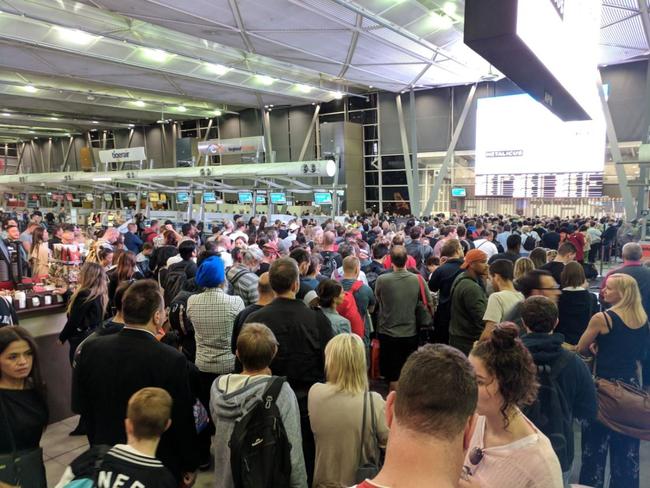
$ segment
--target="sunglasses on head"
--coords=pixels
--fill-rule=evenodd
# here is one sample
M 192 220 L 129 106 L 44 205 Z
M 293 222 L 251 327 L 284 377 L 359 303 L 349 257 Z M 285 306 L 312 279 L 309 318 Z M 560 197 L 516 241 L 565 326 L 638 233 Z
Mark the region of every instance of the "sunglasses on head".
M 470 463 L 472 467 L 466 466 L 468 465 L 463 466 L 463 470 L 461 476 L 465 481 L 469 480 L 469 477 L 472 476 L 472 469 L 477 467 L 484 458 L 484 450 L 478 447 L 475 447 L 470 451 L 469 458 Z

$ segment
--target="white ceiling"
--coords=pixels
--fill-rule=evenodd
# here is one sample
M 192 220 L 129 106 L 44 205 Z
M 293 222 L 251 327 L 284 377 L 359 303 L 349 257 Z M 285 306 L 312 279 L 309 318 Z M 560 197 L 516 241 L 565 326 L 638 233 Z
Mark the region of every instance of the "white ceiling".
M 213 117 L 216 109 L 225 112 L 266 105 L 298 105 L 331 100 L 336 94 L 362 94 L 371 87 L 390 91 L 476 82 L 491 74 L 489 65 L 462 43 L 464 0 L 80 0 L 0 0 L 0 112 L 13 114 L 0 119 L 15 119 L 17 124 L 39 124 L 38 117 L 55 114 L 69 121 L 64 128 L 81 129 L 96 118 L 108 128 L 120 123 L 156 121 L 162 112 L 176 119 Z M 601 64 L 617 63 L 648 56 L 648 44 L 639 12 L 639 0 L 602 0 Z M 153 49 L 165 59 L 152 60 L 145 49 Z M 262 83 L 261 74 L 274 79 L 271 85 Z M 24 90 L 31 83 L 37 91 Z

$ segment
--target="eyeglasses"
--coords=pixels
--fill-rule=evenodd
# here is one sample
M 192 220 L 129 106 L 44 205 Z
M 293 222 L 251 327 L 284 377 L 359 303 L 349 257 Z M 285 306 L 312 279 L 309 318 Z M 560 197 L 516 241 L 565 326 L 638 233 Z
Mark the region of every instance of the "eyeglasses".
M 462 471 L 461 478 L 467 482 L 472 474 L 472 468 L 476 468 L 484 458 L 484 450 L 478 447 L 475 447 L 470 451 L 469 460 L 472 467 L 465 465 Z

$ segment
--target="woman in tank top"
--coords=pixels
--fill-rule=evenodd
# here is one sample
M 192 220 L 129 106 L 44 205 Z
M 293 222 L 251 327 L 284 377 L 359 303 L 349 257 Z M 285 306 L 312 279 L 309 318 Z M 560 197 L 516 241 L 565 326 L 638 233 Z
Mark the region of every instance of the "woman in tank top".
M 613 306 L 608 311 L 594 315 L 576 347 L 581 354 L 596 353 L 596 377 L 612 380 L 621 380 L 627 383 L 639 386 L 638 365 L 645 356 L 649 338 L 648 319 L 643 307 L 638 286 L 633 277 L 623 274 L 613 274 L 608 279 L 603 293 L 604 301 Z M 598 488 L 604 487 L 604 477 L 608 450 L 610 454 L 610 487 L 639 488 L 639 440 L 611 430 L 595 419 L 583 423 L 582 442 L 582 465 L 579 483 Z

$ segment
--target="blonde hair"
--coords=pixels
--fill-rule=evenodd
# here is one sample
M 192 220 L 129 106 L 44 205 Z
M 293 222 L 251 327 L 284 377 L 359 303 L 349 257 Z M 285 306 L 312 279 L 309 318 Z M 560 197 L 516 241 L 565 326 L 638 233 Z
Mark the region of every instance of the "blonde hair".
M 87 303 L 99 298 L 103 312 L 105 312 L 108 301 L 108 281 L 103 267 L 97 263 L 93 262 L 86 262 L 81 268 L 79 276 L 79 284 L 70 301 L 68 306 L 67 313 L 70 314 L 73 306 L 80 292 L 85 291 L 89 293 L 84 303 Z
M 518 280 L 529 272 L 535 269 L 535 264 L 530 258 L 526 257 L 521 257 L 516 260 L 514 267 L 514 279 Z
M 329 341 L 325 349 L 325 367 L 327 382 L 336 386 L 339 391 L 355 394 L 367 391 L 368 387 L 365 346 L 362 340 L 358 335 L 354 334 L 343 333 L 337 335 Z
M 620 273 L 615 273 L 609 277 L 607 283 L 612 284 L 622 299 L 611 308 L 612 311 L 620 310 L 631 315 L 634 321 L 638 324 L 644 324 L 648 319 L 647 315 L 643 307 L 640 293 L 638 285 L 634 278 L 628 275 Z
M 131 396 L 128 402 L 127 409 L 127 418 L 133 423 L 133 434 L 138 439 L 155 439 L 160 437 L 166 430 L 170 419 L 173 402 L 172 398 L 166 390 L 156 387 L 147 387 L 138 391 Z

